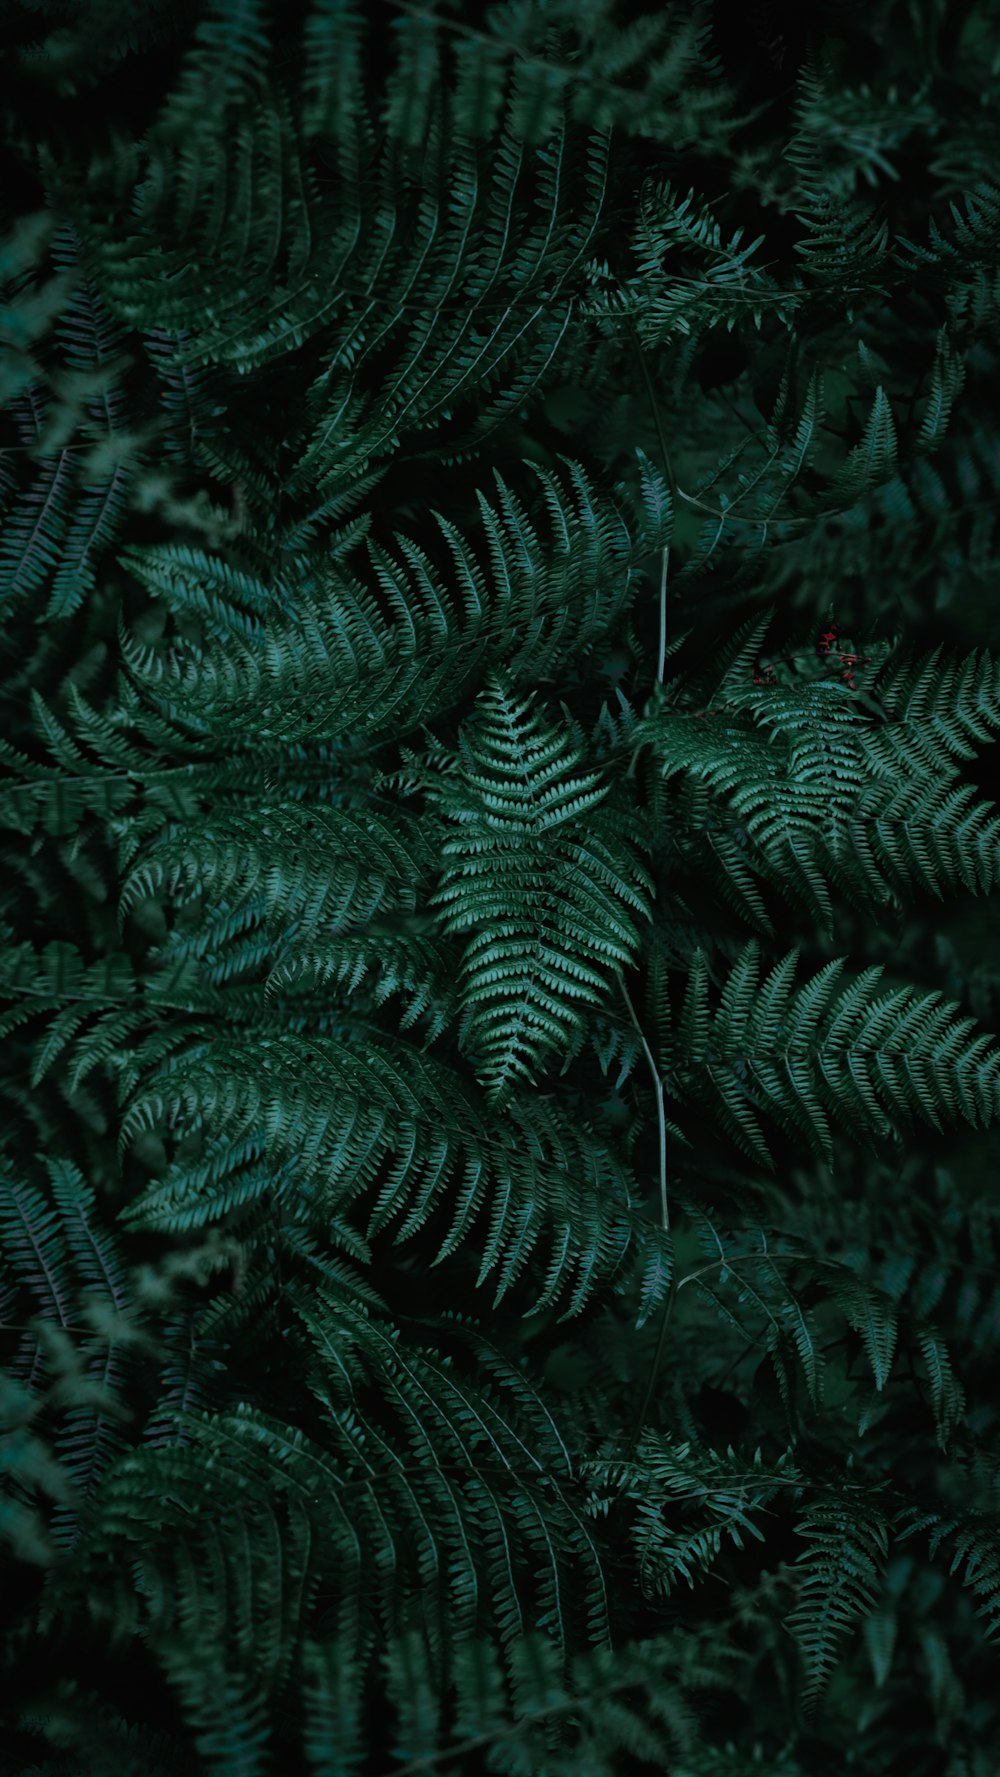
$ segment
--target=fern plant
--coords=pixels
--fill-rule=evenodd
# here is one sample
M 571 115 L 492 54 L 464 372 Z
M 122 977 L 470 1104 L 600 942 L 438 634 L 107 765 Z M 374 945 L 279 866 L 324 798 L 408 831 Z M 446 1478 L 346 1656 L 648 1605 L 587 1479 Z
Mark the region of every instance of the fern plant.
M 976 5 L 907 7 L 493 5 L 212 0 L 73 15 L 45 0 L 11 23 L 1 134 L 0 480 L 3 1157 L 0 1187 L 4 1770 L 349 1776 L 490 1770 L 506 1777 L 843 1769 L 986 1777 L 1000 1732 L 987 1642 L 998 1614 L 996 1347 L 1000 1341 L 991 1131 L 1000 1099 L 988 961 L 974 954 L 995 893 L 1000 825 L 983 792 L 1000 688 L 985 611 L 996 565 L 996 22 Z

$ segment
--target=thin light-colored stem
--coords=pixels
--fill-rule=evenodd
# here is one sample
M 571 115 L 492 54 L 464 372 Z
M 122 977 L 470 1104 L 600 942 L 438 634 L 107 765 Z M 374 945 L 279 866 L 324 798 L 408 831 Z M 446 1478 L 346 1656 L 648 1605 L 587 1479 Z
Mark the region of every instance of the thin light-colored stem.
M 659 1170 L 659 1180 L 661 1215 L 661 1224 L 665 1233 L 669 1233 L 670 1226 L 667 1187 L 666 1124 L 663 1082 L 653 1055 L 640 1024 L 626 986 L 623 976 L 619 974 L 618 979 L 624 999 L 644 1053 L 654 1085 L 658 1124 Z
M 657 683 L 662 684 L 664 679 L 666 651 L 667 609 L 667 581 L 670 549 L 669 545 L 665 545 L 662 552 L 659 617 L 659 646 L 657 672 Z
M 666 1160 L 666 1126 L 663 1082 L 647 1040 L 640 1024 L 623 978 L 619 973 L 619 982 L 624 999 L 641 1044 L 654 1083 L 658 1123 L 659 1173 L 661 1224 L 665 1235 L 669 1236 L 670 1226 Z M 678 1291 L 676 1267 L 672 1266 L 670 1287 L 664 1305 L 657 1343 L 642 1402 L 628 1447 L 629 1455 L 634 1450 L 650 1403 L 660 1369 L 668 1330 Z

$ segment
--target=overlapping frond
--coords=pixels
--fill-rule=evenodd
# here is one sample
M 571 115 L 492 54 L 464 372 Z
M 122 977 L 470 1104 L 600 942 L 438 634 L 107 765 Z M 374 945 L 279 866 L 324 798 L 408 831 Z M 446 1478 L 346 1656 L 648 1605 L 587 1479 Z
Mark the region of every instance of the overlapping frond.
M 189 1157 L 179 1157 L 124 1212 L 129 1225 L 178 1232 L 243 1215 L 265 1200 L 287 1212 L 292 1222 L 321 1231 L 326 1218 L 346 1215 L 367 1199 L 366 1239 L 392 1227 L 394 1242 L 411 1240 L 428 1224 L 438 1229 L 434 1264 L 467 1247 L 476 1228 L 479 1285 L 494 1279 L 495 1303 L 502 1300 L 532 1260 L 541 1272 L 537 1309 L 551 1305 L 568 1292 L 567 1314 L 579 1314 L 598 1285 L 615 1277 L 631 1251 L 660 1281 L 649 1285 L 653 1307 L 666 1283 L 657 1231 L 633 1212 L 629 1169 L 612 1147 L 560 1109 L 556 1101 L 513 1094 L 497 1116 L 452 1068 L 404 1044 L 351 1033 L 345 1016 L 343 1036 L 274 1034 L 264 1039 L 268 1064 L 262 1069 L 253 1064 L 261 1036 L 190 1042 L 134 1097 L 123 1119 L 122 1140 L 127 1144 L 152 1129 L 182 1144 Z
M 988 1125 L 997 1113 L 1000 1054 L 985 1031 L 973 1036 L 975 1022 L 939 993 L 904 987 L 878 992 L 882 968 L 874 965 L 844 985 L 840 981 L 845 959 L 835 958 L 795 990 L 796 952 L 790 952 L 760 981 L 760 946 L 751 940 L 730 971 L 713 1014 L 705 954 L 696 955 L 671 1053 L 671 1069 L 681 1094 L 710 1108 L 731 1141 L 767 1166 L 772 1162 L 756 1113 L 763 1110 L 825 1160 L 831 1158 L 831 1121 L 850 1122 L 858 1136 L 888 1137 L 920 1119 L 940 1128 L 942 1115 Z
M 773 684 L 755 689 L 745 669 L 747 653 L 757 655 L 764 626 L 757 623 L 715 690 L 704 714 L 679 703 L 665 704 L 637 724 L 630 739 L 636 747 L 648 746 L 674 796 L 676 868 L 709 873 L 721 898 L 762 934 L 772 934 L 774 922 L 760 891 L 766 884 L 829 929 L 833 907 L 831 888 L 862 910 L 902 901 L 903 893 L 926 888 L 941 898 L 945 889 L 987 893 L 994 885 L 1000 853 L 1000 820 L 970 784 L 959 781 L 961 763 L 1000 726 L 1000 694 L 996 664 L 987 653 L 947 662 L 938 650 L 917 663 L 886 656 L 860 702 L 844 684 L 823 679 L 798 687 Z
M 435 1349 L 402 1341 L 397 1326 L 359 1309 L 329 1287 L 292 1301 L 304 1363 L 322 1411 L 310 1435 L 244 1404 L 223 1415 L 180 1416 L 182 1441 L 125 1454 L 105 1478 L 100 1507 L 50 1595 L 49 1610 L 80 1602 L 120 1640 L 136 1628 L 159 1650 L 186 1714 L 202 1732 L 234 1733 L 241 1712 L 249 1749 L 266 1742 L 268 1710 L 288 1691 L 306 1637 L 335 1627 L 345 1659 L 367 1667 L 382 1635 L 393 1640 L 418 1610 L 425 1628 L 421 1643 L 439 1677 L 452 1648 L 474 1634 L 491 1630 L 510 1655 L 530 1626 L 550 1637 L 562 1667 L 579 1632 L 593 1646 L 608 1645 L 606 1581 L 592 1531 L 574 1501 L 573 1467 L 553 1419 L 495 1352 L 485 1386 Z M 198 1676 L 183 1652 L 187 1635 L 197 1620 L 205 1643 Z M 373 1389 L 381 1407 L 377 1419 L 369 1411 Z

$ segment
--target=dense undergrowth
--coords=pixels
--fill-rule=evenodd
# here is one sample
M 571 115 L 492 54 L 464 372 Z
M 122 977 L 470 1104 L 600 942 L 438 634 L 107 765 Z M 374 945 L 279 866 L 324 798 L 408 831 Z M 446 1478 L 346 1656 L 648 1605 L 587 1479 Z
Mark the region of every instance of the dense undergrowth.
M 993 1629 L 1000 1618 L 1000 1216 L 991 1128 L 1000 1092 L 992 937 L 1000 822 L 983 792 L 1000 715 L 1000 663 L 989 653 L 999 553 L 1000 31 L 989 7 L 917 0 L 814 6 L 511 0 L 507 3 L 5 0 L 0 333 L 2 1020 L 3 1773 L 44 1777 L 321 1777 L 888 1774 L 994 1777 L 1000 1749 Z

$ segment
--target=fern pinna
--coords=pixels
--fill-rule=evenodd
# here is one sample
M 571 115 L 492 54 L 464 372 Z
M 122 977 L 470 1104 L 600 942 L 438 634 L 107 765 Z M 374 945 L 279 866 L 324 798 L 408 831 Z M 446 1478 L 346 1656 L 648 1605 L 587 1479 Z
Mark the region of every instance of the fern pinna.
M 1000 1232 L 989 1144 L 1000 1092 L 990 944 L 1000 824 L 981 787 L 1000 712 L 988 613 L 997 564 L 997 22 L 980 6 L 588 5 L 235 0 L 68 9 L 44 1 L 4 13 L 0 484 L 3 1148 L 0 1181 L 4 1772 L 344 1777 L 864 1771 L 988 1777 L 1000 1740 L 989 1636 L 996 1626 Z

